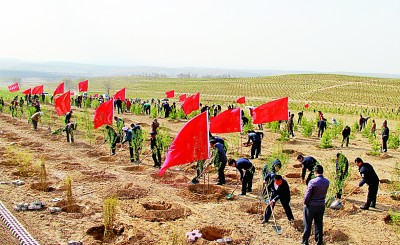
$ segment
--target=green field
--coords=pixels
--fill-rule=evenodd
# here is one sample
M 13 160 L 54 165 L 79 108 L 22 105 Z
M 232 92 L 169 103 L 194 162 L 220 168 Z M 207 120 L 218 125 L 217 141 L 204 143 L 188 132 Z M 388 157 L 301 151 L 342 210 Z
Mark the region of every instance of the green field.
M 400 119 L 397 114 L 400 103 L 400 79 L 389 79 L 328 74 L 306 74 L 302 75 L 290 75 L 263 77 L 247 78 L 186 79 L 170 78 L 122 77 L 89 78 L 89 90 L 91 94 L 98 93 L 106 93 L 106 83 L 110 88 L 110 94 L 114 93 L 123 87 L 127 87 L 127 97 L 147 99 L 156 98 L 164 98 L 166 91 L 174 89 L 177 101 L 180 94 L 185 93 L 189 95 L 200 92 L 202 104 L 209 104 L 216 103 L 224 105 L 231 104 L 240 96 L 246 96 L 247 105 L 258 105 L 282 97 L 289 96 L 290 110 L 302 110 L 305 103 L 311 103 L 310 111 L 314 109 L 339 114 L 357 114 L 361 113 L 376 117 L 392 119 Z M 45 91 L 51 93 L 59 83 L 45 84 Z M 67 86 L 77 91 L 77 84 L 80 80 L 68 82 Z M 10 93 L 3 93 L 3 97 L 9 97 Z

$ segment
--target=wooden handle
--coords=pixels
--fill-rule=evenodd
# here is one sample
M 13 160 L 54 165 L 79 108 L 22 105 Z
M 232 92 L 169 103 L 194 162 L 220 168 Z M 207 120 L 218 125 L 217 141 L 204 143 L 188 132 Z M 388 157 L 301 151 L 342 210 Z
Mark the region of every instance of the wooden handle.
M 360 188 L 359 186 L 357 187 L 353 190 L 352 189 L 351 193 L 350 193 L 341 201 L 343 202 L 357 190 Z

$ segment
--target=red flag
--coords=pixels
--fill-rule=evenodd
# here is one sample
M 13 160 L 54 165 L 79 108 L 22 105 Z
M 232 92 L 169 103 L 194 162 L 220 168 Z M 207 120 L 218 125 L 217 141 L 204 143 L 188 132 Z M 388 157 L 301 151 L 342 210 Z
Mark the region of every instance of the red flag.
M 28 95 L 29 94 L 31 94 L 32 89 L 30 88 L 26 90 L 21 93 Z
M 112 125 L 113 121 L 114 108 L 113 103 L 114 100 L 112 99 L 99 105 L 95 112 L 94 119 L 94 127 L 95 129 L 105 124 Z
M 88 80 L 84 80 L 86 81 L 79 82 L 78 85 L 78 91 L 81 92 L 87 92 L 88 90 Z
M 32 89 L 31 94 L 43 94 L 44 90 L 44 85 L 39 85 L 41 86 L 37 86 Z
M 166 96 L 166 98 L 174 98 L 174 90 L 170 90 L 170 91 L 165 92 Z
M 199 109 L 200 107 L 200 93 L 198 93 L 196 94 L 186 98 L 182 105 L 184 112 L 187 115 L 191 113 L 191 112 Z
M 241 132 L 241 111 L 240 107 L 235 109 L 227 110 L 221 113 L 215 117 L 210 118 L 210 132 L 213 133 L 224 133 Z
M 54 99 L 55 103 L 55 109 L 58 115 L 60 116 L 64 115 L 71 110 L 70 97 L 70 91 L 67 91 L 67 92 L 59 96 Z
M 246 102 L 246 100 L 244 96 L 239 98 L 235 101 L 239 104 L 245 104 Z
M 97 98 L 99 95 L 97 93 L 92 96 L 95 98 Z
M 287 97 L 272 101 L 259 106 L 253 110 L 253 122 L 254 124 L 258 124 L 267 123 L 280 120 L 287 120 L 288 118 L 288 97 Z
M 306 109 L 309 108 L 309 104 L 308 103 L 304 105 L 304 109 L 305 107 Z
M 118 98 L 123 101 L 125 100 L 126 88 L 124 88 L 122 89 L 116 93 L 113 97 L 116 101 Z
M 186 98 L 186 94 L 183 94 L 179 96 L 179 102 L 184 102 Z
M 55 90 L 53 94 L 53 96 L 57 94 L 60 94 L 64 93 L 64 82 L 63 82 L 59 84 Z
M 179 132 L 169 148 L 165 161 L 162 166 L 159 172 L 159 175 L 162 176 L 168 168 L 174 166 L 188 163 L 193 162 L 199 160 L 205 160 L 209 158 L 209 150 L 208 117 L 208 112 L 204 112 L 188 121 Z
M 19 83 L 17 82 L 13 84 L 9 86 L 8 85 L 8 90 L 11 92 L 16 92 L 20 90 Z
M 70 95 L 74 95 L 74 91 L 72 91 L 71 90 Z

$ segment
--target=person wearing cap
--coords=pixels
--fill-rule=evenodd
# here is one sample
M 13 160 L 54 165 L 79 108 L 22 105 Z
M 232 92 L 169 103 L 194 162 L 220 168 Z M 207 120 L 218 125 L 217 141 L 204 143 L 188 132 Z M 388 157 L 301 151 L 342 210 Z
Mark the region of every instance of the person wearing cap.
M 158 146 L 156 137 L 156 133 L 154 132 L 150 132 L 151 137 L 150 142 L 150 147 L 152 151 L 152 158 L 154 162 L 154 163 L 153 167 L 156 167 L 160 168 L 161 166 L 161 152 L 159 147 Z
M 40 111 L 35 113 L 31 116 L 31 120 L 34 130 L 38 130 L 37 129 L 38 122 L 43 115 L 43 113 L 44 112 Z
M 108 142 L 110 145 L 111 150 L 112 154 L 110 155 L 115 155 L 116 147 L 116 145 L 119 141 L 120 143 L 119 138 L 117 134 L 113 128 L 111 126 L 107 125 L 106 128 L 106 137 L 104 142 L 108 141 Z
M 290 199 L 291 199 L 289 186 L 286 180 L 281 177 L 283 176 L 279 175 L 275 175 L 274 177 L 274 181 L 271 182 L 267 187 L 268 190 L 270 194 L 270 199 L 269 197 L 270 202 L 265 211 L 264 219 L 263 219 L 262 223 L 268 223 L 272 213 L 272 209 L 275 207 L 275 203 L 279 200 L 280 200 L 289 221 L 294 220 L 293 214 L 290 205 Z
M 252 192 L 252 182 L 255 170 L 255 168 L 253 164 L 246 158 L 240 158 L 236 160 L 232 159 L 229 159 L 228 164 L 229 166 L 236 167 L 237 169 L 240 173 L 240 180 L 242 183 L 242 190 L 241 195 L 246 195 L 246 191 L 248 192 Z
M 210 163 L 211 164 L 212 164 L 217 168 L 218 172 L 218 180 L 216 184 L 218 185 L 222 185 L 226 183 L 225 180 L 225 176 L 224 172 L 227 161 L 226 152 L 225 154 L 224 146 L 220 143 L 218 143 L 215 139 L 211 139 L 210 141 L 210 145 L 213 150 L 212 151 L 212 159 Z
M 387 127 L 387 123 L 386 119 L 383 123 L 382 127 L 382 131 L 381 135 L 382 139 L 382 143 L 381 152 L 387 152 L 387 142 L 389 138 L 389 128 Z
M 271 162 L 272 163 L 267 164 L 266 163 L 262 170 L 263 182 L 264 184 L 268 185 L 273 181 L 276 174 L 281 168 L 282 166 L 281 161 L 278 159 L 276 159 Z M 271 170 L 269 172 L 269 166 L 271 166 Z
M 375 208 L 376 206 L 376 200 L 379 184 L 379 178 L 372 166 L 368 163 L 364 162 L 363 161 L 359 156 L 355 160 L 355 164 L 358 166 L 360 175 L 361 175 L 362 179 L 359 183 L 359 187 L 361 187 L 365 184 L 369 185 L 368 192 L 367 201 L 363 206 L 359 207 L 364 210 L 368 210 L 370 206 L 371 207 Z
M 304 157 L 303 155 L 299 155 L 298 154 L 297 159 L 302 165 L 302 172 L 301 176 L 302 180 L 302 183 L 306 183 L 307 186 L 309 182 L 309 181 L 314 178 L 314 174 L 313 169 L 316 165 L 319 165 L 316 159 L 311 156 L 308 156 Z M 306 180 L 305 179 L 306 171 L 308 170 L 310 171 L 308 176 Z
M 301 244 L 309 244 L 308 242 L 311 232 L 312 226 L 313 221 L 314 223 L 314 228 L 315 240 L 317 245 L 323 245 L 323 217 L 325 209 L 325 200 L 329 186 L 329 181 L 323 175 L 323 167 L 320 165 L 316 165 L 313 170 L 316 176 L 314 179 L 310 180 L 305 193 L 303 202 L 304 206 L 303 217 L 304 231 Z
M 123 145 L 125 142 L 128 142 L 130 157 L 130 161 L 133 162 L 134 162 L 133 148 L 132 139 L 132 130 L 127 127 L 123 127 L 122 129 L 125 134 L 125 137 L 123 141 L 122 142 Z
M 336 197 L 337 199 L 341 199 L 342 195 L 342 190 L 344 186 L 344 182 L 346 179 L 348 175 L 348 170 L 349 166 L 348 159 L 341 153 L 337 153 L 336 156 L 336 192 L 337 190 Z
M 67 114 L 66 112 L 65 119 L 65 124 L 71 123 L 70 122 L 72 115 L 73 111 L 71 109 Z

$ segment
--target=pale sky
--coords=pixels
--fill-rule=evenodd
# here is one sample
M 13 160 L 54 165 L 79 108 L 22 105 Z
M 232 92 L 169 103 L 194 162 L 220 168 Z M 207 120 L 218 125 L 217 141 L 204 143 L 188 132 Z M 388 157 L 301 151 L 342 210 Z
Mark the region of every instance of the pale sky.
M 400 0 L 253 0 L 195 0 L 108 0 L 0 0 L 0 58 L 13 58 L 28 61 L 62 61 L 79 63 L 109 65 L 181 67 L 194 67 L 313 71 L 322 72 L 333 72 L 337 71 L 400 74 Z

